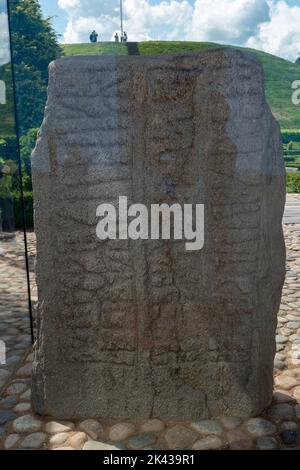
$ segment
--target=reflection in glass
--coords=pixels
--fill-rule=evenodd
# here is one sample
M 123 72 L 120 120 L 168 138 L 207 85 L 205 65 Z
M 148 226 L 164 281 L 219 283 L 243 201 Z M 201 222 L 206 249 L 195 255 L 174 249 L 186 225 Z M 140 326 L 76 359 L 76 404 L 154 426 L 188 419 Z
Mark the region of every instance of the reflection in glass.
M 29 350 L 31 342 L 31 333 L 28 303 L 28 277 L 26 267 L 26 263 L 22 209 L 20 166 L 14 107 L 14 92 L 10 51 L 8 19 L 8 14 L 6 1 L 0 0 L 0 347 L 1 351 L 0 366 L 0 401 L 12 377 L 12 373 L 23 362 L 25 353 Z

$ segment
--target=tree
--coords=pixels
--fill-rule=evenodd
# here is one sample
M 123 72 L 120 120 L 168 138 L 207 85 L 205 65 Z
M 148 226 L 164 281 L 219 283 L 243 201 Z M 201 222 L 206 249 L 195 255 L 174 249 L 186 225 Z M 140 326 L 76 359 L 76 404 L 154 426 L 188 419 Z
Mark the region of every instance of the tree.
M 37 0 L 9 0 L 10 22 L 12 34 L 12 44 L 16 83 L 17 105 L 18 118 L 21 136 L 26 134 L 29 129 L 40 127 L 42 121 L 46 99 L 48 79 L 48 66 L 51 61 L 59 57 L 63 53 L 58 43 L 57 36 L 52 27 L 50 18 L 44 19 L 42 15 L 41 8 Z
M 28 131 L 26 135 L 22 136 L 20 139 L 21 161 L 22 163 L 23 185 L 23 189 L 26 191 L 32 191 L 31 172 L 31 155 L 36 143 L 37 135 L 39 130 L 34 128 Z
M 300 57 L 297 59 L 296 59 L 295 63 L 298 65 L 300 65 Z

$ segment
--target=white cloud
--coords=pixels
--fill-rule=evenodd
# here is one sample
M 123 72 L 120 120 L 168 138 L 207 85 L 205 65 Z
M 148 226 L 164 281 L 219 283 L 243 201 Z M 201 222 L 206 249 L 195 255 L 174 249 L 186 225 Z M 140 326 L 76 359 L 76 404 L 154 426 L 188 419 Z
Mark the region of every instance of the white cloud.
M 191 28 L 188 37 L 194 40 L 218 42 L 238 45 L 243 45 L 251 37 L 257 33 L 259 24 L 269 19 L 269 6 L 267 0 L 196 0 L 195 5 Z
M 287 1 L 281 0 L 161 0 L 123 0 L 124 8 L 124 26 L 130 40 L 192 40 L 217 42 L 258 48 L 293 60 L 297 57 L 300 50 L 300 7 L 288 5 Z M 89 34 L 92 29 L 96 29 L 100 36 L 100 40 L 113 40 L 114 33 L 120 29 L 119 8 L 119 0 L 58 0 L 59 7 L 67 12 L 68 22 L 64 36 L 64 42 L 71 43 L 88 41 Z
M 174 0 L 162 1 L 154 5 L 148 0 L 124 0 L 124 28 L 127 32 L 130 40 L 134 40 L 138 41 L 152 39 L 181 39 L 186 37 L 191 21 L 193 12 L 193 8 L 187 0 Z M 96 29 L 102 40 L 111 40 L 115 32 L 120 30 L 119 0 L 105 0 L 101 2 L 98 0 L 59 0 L 59 6 L 67 12 L 69 16 L 69 21 L 64 36 L 64 42 L 76 42 L 87 41 L 91 29 Z
M 299 56 L 300 46 L 300 6 L 291 6 L 283 0 L 196 0 L 191 29 L 188 38 L 195 40 L 217 42 L 251 47 L 275 54 L 293 61 Z
M 290 6 L 284 1 L 271 4 L 271 21 L 261 24 L 257 35 L 249 39 L 247 45 L 250 47 L 261 49 L 267 52 L 287 58 L 294 61 L 300 54 L 300 6 Z
M 66 30 L 64 34 L 64 39 L 66 43 L 76 43 L 87 42 L 90 32 L 95 29 L 100 36 L 101 41 L 102 39 L 111 40 L 112 38 L 112 31 L 118 29 L 118 25 L 119 23 L 116 19 L 103 15 L 99 17 L 86 17 L 70 18 L 67 25 Z
M 2 12 L 1 14 L 0 12 L 0 65 L 2 65 L 8 63 L 10 59 L 9 40 L 8 25 L 8 21 L 7 14 Z
M 81 4 L 80 0 L 58 0 L 58 6 L 63 9 L 69 12 L 72 12 L 73 9 L 74 13 L 77 9 L 80 9 L 81 5 Z
M 130 35 L 136 40 L 158 39 L 171 40 L 179 40 L 186 37 L 191 23 L 193 12 L 193 8 L 189 2 L 185 0 L 179 1 L 174 0 L 170 1 L 164 1 L 152 6 L 148 0 L 126 0 L 124 3 L 124 11 L 127 19 L 125 23 Z
M 58 6 L 64 10 L 70 15 L 82 16 L 93 17 L 99 17 L 102 15 L 110 15 L 115 11 L 119 9 L 120 1 L 118 0 L 58 0 Z M 125 3 L 125 0 L 122 1 Z

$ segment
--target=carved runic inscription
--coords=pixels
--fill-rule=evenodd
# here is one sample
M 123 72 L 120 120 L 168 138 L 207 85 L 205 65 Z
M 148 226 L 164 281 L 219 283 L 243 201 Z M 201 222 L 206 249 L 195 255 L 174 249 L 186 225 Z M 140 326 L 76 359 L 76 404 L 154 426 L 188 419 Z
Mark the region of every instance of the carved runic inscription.
M 192 419 L 227 414 L 245 416 L 260 412 L 271 398 L 275 326 L 284 274 L 284 249 L 281 222 L 284 200 L 284 171 L 278 127 L 265 101 L 261 65 L 253 56 L 223 49 L 204 53 L 154 57 L 84 58 L 63 59 L 51 64 L 48 101 L 44 121 L 33 157 L 33 171 L 37 241 L 37 277 L 39 296 L 38 321 L 38 339 L 35 353 L 33 399 L 36 411 L 66 419 L 87 417 Z M 118 239 L 99 240 L 96 235 L 98 204 L 116 204 L 120 196 L 126 196 L 129 204 L 205 204 L 205 242 L 202 250 L 189 252 L 184 249 L 184 240 Z

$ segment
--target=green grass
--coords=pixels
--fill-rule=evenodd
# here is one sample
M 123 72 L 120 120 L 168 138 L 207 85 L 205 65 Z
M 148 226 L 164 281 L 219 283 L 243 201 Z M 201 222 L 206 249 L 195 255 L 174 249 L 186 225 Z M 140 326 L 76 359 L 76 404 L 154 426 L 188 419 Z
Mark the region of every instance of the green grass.
M 63 44 L 61 45 L 64 52 L 65 56 L 75 56 L 98 55 L 127 55 L 127 48 L 124 44 L 107 42 L 103 42 L 101 43 L 97 43 L 93 44 L 89 43 L 85 44 Z
M 14 114 L 13 105 L 13 97 L 12 82 L 11 69 L 10 64 L 0 66 L 0 80 L 4 81 L 6 85 L 6 104 L 4 105 L 0 104 L 0 111 L 1 115 L 0 122 L 0 138 L 10 137 L 15 134 Z
M 261 60 L 265 74 L 265 84 L 266 96 L 274 115 L 279 122 L 281 127 L 290 128 L 300 128 L 300 106 L 295 106 L 292 102 L 291 98 L 293 91 L 291 85 L 294 80 L 300 80 L 300 66 L 276 56 L 257 50 L 247 48 L 235 47 L 238 49 L 254 53 Z M 200 51 L 222 47 L 234 47 L 211 43 L 183 42 L 144 42 L 139 45 L 140 51 L 143 55 L 155 53 L 156 54 L 165 54 L 176 53 L 184 51 Z
M 300 80 L 300 66 L 276 56 L 257 50 L 245 48 L 236 48 L 254 53 L 262 62 L 265 74 L 265 82 L 266 96 L 274 115 L 280 123 L 281 127 L 288 128 L 300 128 L 300 106 L 296 106 L 292 103 L 291 98 L 293 91 L 291 85 L 294 80 Z M 143 55 L 152 54 L 165 54 L 176 53 L 184 51 L 200 51 L 227 46 L 211 43 L 183 42 L 145 42 L 139 44 L 140 53 Z
M 296 171 L 287 171 L 286 180 L 286 189 L 288 193 L 300 193 L 300 171 L 294 172 Z
M 276 56 L 256 50 L 243 48 L 236 48 L 252 52 L 261 60 L 265 73 L 266 96 L 274 115 L 277 119 L 282 127 L 287 129 L 292 128 L 300 128 L 300 106 L 294 106 L 290 98 L 293 92 L 291 85 L 294 80 L 300 80 L 300 66 Z M 139 42 L 139 50 L 141 55 L 173 54 L 183 52 L 194 52 L 223 47 L 234 47 L 232 46 L 226 46 L 214 43 L 200 42 L 179 42 L 157 41 Z M 107 43 L 98 43 L 96 44 L 75 44 L 62 46 L 66 56 L 75 55 L 127 55 L 126 46 L 121 44 Z

